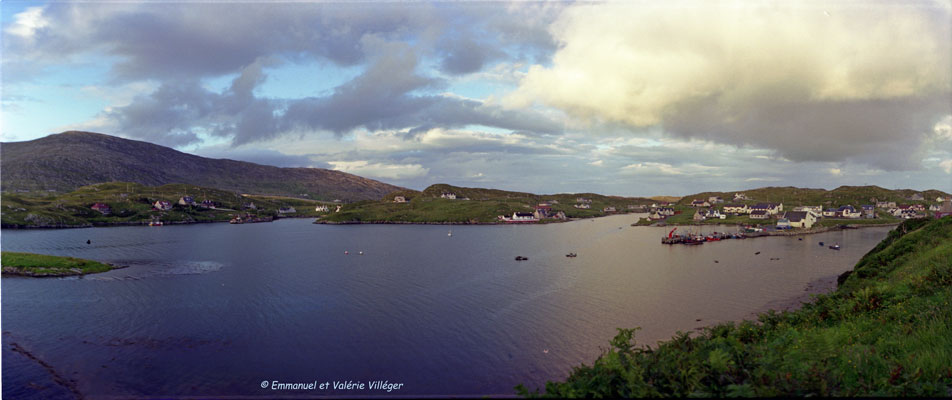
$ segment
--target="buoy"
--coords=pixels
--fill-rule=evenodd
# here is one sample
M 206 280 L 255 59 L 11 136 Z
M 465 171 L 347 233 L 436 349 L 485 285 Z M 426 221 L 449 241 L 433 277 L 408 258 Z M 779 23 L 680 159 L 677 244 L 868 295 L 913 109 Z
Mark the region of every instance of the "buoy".
M 546 354 L 548 354 L 548 349 L 544 349 L 543 352 Z
M 87 240 L 86 244 L 87 242 L 87 244 L 91 244 L 91 240 Z
M 754 255 L 758 255 L 762 252 L 759 251 L 754 253 L 756 254 Z
M 358 255 L 359 253 L 359 255 L 363 255 L 363 251 L 359 251 Z
M 344 254 L 347 255 L 349 254 L 349 252 L 345 250 Z

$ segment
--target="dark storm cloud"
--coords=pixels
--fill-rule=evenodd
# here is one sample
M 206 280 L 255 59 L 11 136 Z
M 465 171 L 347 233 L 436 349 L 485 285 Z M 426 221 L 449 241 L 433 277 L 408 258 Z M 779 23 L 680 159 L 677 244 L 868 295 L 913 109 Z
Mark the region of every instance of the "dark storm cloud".
M 794 161 L 824 161 L 828 162 L 848 160 L 863 162 L 886 170 L 903 170 L 919 168 L 925 150 L 923 146 L 939 119 L 952 108 L 949 99 L 942 95 L 927 97 L 909 97 L 879 100 L 856 100 L 797 102 L 767 101 L 745 104 L 743 111 L 718 108 L 716 99 L 708 98 L 680 104 L 671 108 L 662 120 L 665 130 L 678 136 L 703 138 L 736 145 L 751 145 L 775 150 L 777 154 Z
M 462 75 L 480 71 L 488 62 L 502 57 L 503 53 L 486 44 L 476 42 L 470 38 L 462 38 L 462 39 L 450 41 L 442 45 L 440 49 L 444 56 L 441 66 L 442 71 L 454 75 Z

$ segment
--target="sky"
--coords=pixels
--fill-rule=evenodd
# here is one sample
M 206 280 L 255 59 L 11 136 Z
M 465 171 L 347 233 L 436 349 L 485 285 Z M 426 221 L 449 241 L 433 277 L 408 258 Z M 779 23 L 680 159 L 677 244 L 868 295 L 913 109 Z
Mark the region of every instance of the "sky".
M 842 185 L 877 185 L 888 188 L 952 190 L 952 4 L 950 0 L 757 2 L 753 1 L 623 2 L 309 2 L 197 1 L 151 2 L 119 1 L 48 2 L 0 1 L 0 141 L 25 141 L 68 130 L 85 130 L 155 143 L 206 157 L 235 159 L 285 167 L 325 167 L 419 190 L 436 183 L 544 193 L 587 192 L 628 196 L 683 195 L 705 191 L 736 191 L 767 186 L 791 186 L 832 189 Z

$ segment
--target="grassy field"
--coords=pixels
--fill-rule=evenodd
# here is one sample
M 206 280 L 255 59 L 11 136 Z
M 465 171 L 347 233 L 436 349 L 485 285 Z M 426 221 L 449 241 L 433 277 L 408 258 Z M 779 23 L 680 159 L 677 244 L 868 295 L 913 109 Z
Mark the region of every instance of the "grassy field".
M 204 222 L 227 221 L 237 214 L 250 212 L 265 216 L 275 216 L 280 207 L 294 207 L 297 211 L 294 216 L 316 217 L 320 214 L 314 211 L 317 201 L 303 199 L 268 196 L 243 195 L 221 190 L 182 184 L 174 184 L 152 187 L 132 183 L 112 182 L 86 186 L 65 194 L 42 196 L 21 196 L 14 193 L 3 193 L 0 222 L 4 228 L 31 227 L 60 227 L 147 223 L 153 219 L 169 222 Z M 187 194 L 199 203 L 206 199 L 215 202 L 219 208 L 213 209 L 177 204 L 178 199 Z M 153 210 L 152 205 L 160 199 L 174 203 L 173 209 L 166 211 Z M 90 208 L 96 202 L 105 203 L 111 207 L 111 213 L 103 214 Z M 257 210 L 247 208 L 252 202 Z
M 26 253 L 0 251 L 0 264 L 2 264 L 2 273 L 7 274 L 42 277 L 80 275 L 108 271 L 115 268 L 110 265 L 83 259 Z
M 620 329 L 610 346 L 593 364 L 576 367 L 565 381 L 547 383 L 544 392 L 530 391 L 520 385 L 516 389 L 520 395 L 532 397 L 588 397 L 839 396 L 903 396 L 949 397 L 952 393 L 952 216 L 937 220 L 906 220 L 859 261 L 852 272 L 841 276 L 839 288 L 831 294 L 818 296 L 798 311 L 760 314 L 757 321 L 712 325 L 696 335 L 680 333 L 653 348 L 637 344 L 635 338 L 636 329 Z
M 423 191 L 405 190 L 389 194 L 379 201 L 364 201 L 345 205 L 340 212 L 332 212 L 321 219 L 328 222 L 400 222 L 423 223 L 486 223 L 497 222 L 499 214 L 511 216 L 514 212 L 533 212 L 535 206 L 542 202 L 551 204 L 553 212 L 563 211 L 568 218 L 588 218 L 609 215 L 604 209 L 609 206 L 617 208 L 615 213 L 624 213 L 629 211 L 628 206 L 650 204 L 650 199 L 606 196 L 591 193 L 573 194 L 538 195 L 529 193 L 513 192 L 491 189 L 457 187 L 443 184 L 432 185 Z M 578 209 L 574 207 L 579 196 L 591 200 L 591 209 Z M 403 196 L 409 199 L 409 203 L 393 203 L 395 196 Z M 454 193 L 458 198 L 454 200 L 440 198 L 443 193 Z

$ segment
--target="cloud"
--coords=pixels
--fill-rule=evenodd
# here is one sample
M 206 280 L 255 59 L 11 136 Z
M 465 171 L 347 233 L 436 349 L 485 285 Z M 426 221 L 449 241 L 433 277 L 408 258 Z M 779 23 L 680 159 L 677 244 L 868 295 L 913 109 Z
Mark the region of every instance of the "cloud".
M 22 12 L 14 15 L 14 22 L 4 29 L 4 32 L 26 40 L 32 41 L 38 31 L 43 29 L 50 25 L 49 21 L 44 15 L 44 7 L 29 7 Z
M 952 159 L 947 159 L 940 162 L 939 165 L 944 171 L 947 174 L 952 174 Z
M 482 70 L 484 65 L 488 62 L 502 57 L 504 53 L 487 44 L 476 42 L 470 38 L 466 37 L 444 43 L 440 49 L 444 56 L 441 66 L 441 70 L 452 75 L 464 75 Z
M 419 177 L 427 175 L 429 169 L 417 164 L 408 164 L 404 165 L 377 163 L 370 163 L 367 161 L 362 160 L 360 161 L 330 161 L 329 163 L 333 169 L 361 176 L 386 179 L 405 179 Z
M 539 102 L 562 110 L 574 117 L 594 124 L 619 123 L 635 128 L 660 126 L 669 134 L 687 138 L 702 138 L 739 146 L 750 145 L 774 150 L 793 161 L 834 161 L 855 160 L 891 170 L 919 168 L 923 153 L 922 145 L 935 123 L 950 111 L 950 27 L 948 10 L 912 3 L 861 5 L 838 3 L 829 7 L 701 3 L 658 6 L 611 3 L 568 8 L 550 28 L 560 45 L 549 66 L 533 65 L 517 90 L 503 101 L 509 107 L 525 107 Z

